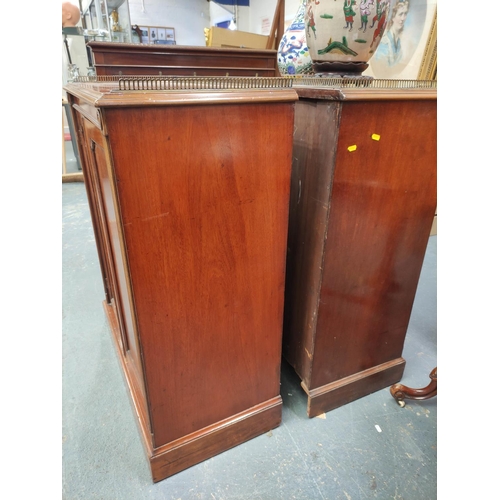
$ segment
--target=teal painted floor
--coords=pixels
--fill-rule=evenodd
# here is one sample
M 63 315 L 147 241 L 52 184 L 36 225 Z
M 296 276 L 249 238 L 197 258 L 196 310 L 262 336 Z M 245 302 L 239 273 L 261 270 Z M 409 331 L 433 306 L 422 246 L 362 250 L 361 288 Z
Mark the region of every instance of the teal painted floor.
M 152 483 L 148 465 L 102 306 L 103 288 L 84 183 L 62 184 L 62 488 L 64 500 L 293 500 L 352 500 L 371 499 L 432 500 L 437 498 L 437 398 L 424 401 L 408 401 L 406 408 L 400 408 L 386 388 L 325 414 L 323 418 L 306 418 L 306 398 L 298 378 L 285 362 L 282 368 L 283 419 L 280 427 L 156 484 Z M 411 387 L 425 387 L 429 382 L 429 373 L 437 364 L 436 257 L 438 236 L 431 236 L 429 241 L 403 352 L 407 365 L 401 382 Z

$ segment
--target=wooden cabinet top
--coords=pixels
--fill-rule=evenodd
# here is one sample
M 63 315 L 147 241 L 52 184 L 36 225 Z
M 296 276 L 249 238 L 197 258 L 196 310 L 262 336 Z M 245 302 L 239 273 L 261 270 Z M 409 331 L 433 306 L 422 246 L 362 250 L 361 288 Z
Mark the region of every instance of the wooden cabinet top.
M 368 80 L 350 79 L 267 77 L 221 77 L 215 76 L 201 77 L 179 76 L 162 77 L 150 76 L 99 76 L 97 77 L 81 77 L 77 82 L 67 83 L 65 90 L 91 106 L 97 108 L 124 106 L 128 107 L 141 106 L 139 107 L 197 104 L 209 104 L 294 101 L 298 98 L 333 101 L 402 100 L 437 100 L 437 82 L 420 80 Z
M 139 106 L 143 107 L 156 106 L 198 104 L 246 103 L 255 102 L 277 102 L 296 101 L 298 97 L 289 79 L 274 77 L 261 78 L 253 77 L 105 77 L 89 78 L 83 77 L 77 82 L 68 83 L 64 89 L 69 93 L 90 104 L 94 107 Z
M 170 45 L 131 44 L 127 43 L 116 43 L 92 41 L 87 44 L 94 54 L 107 53 L 140 53 L 145 55 L 150 54 L 160 54 L 164 55 L 173 54 L 175 55 L 188 54 L 204 56 L 209 55 L 228 55 L 242 57 L 252 58 L 258 55 L 268 57 L 276 57 L 278 50 L 270 49 L 258 49 L 218 47 L 196 46 Z
M 336 78 L 308 77 L 295 79 L 293 86 L 300 98 L 309 99 L 342 101 L 359 100 L 404 100 L 437 99 L 437 80 L 393 80 Z

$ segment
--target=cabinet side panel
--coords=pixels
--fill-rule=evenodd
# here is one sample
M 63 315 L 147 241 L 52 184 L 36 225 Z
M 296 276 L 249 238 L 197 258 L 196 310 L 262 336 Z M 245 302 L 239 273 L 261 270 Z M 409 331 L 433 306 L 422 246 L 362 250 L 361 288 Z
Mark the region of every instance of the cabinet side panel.
M 334 161 L 336 149 L 340 106 L 338 102 L 319 103 L 315 101 L 300 100 L 295 106 L 295 125 L 293 145 L 293 156 L 290 198 L 285 304 L 283 339 L 283 355 L 307 384 L 310 379 L 311 360 L 313 356 L 319 294 L 321 283 L 326 231 L 329 210 Z
M 423 101 L 380 101 L 343 103 L 343 107 L 332 193 L 332 204 L 329 222 L 324 274 L 318 318 L 316 344 L 311 387 L 317 387 L 395 359 L 401 356 L 412 307 L 436 206 L 436 100 Z M 347 147 L 357 145 L 356 151 L 349 152 Z M 381 140 L 374 140 L 371 134 L 378 134 Z
M 279 386 L 286 248 L 293 122 L 293 103 L 218 105 L 107 109 L 106 117 L 121 210 L 149 398 L 155 446 L 165 444 L 279 395 Z

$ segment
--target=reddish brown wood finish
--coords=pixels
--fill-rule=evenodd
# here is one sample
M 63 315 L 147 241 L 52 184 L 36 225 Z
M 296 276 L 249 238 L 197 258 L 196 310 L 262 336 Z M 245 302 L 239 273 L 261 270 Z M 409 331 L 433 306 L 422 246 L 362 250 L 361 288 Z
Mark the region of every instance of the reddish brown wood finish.
M 401 355 L 417 285 L 436 206 L 436 95 L 416 100 L 399 94 L 397 101 L 387 96 L 383 99 L 331 101 L 323 89 L 321 97 L 303 90 L 296 110 L 288 249 L 284 339 L 284 355 L 298 373 L 309 396 L 309 417 L 334 408 L 398 381 L 405 366 Z M 348 152 L 348 146 L 357 145 L 356 151 Z M 372 134 L 379 134 L 380 141 L 372 140 Z
M 153 480 L 156 481 L 176 473 L 192 465 L 207 459 L 225 450 L 238 445 L 262 433 L 264 429 L 272 429 L 278 426 L 281 421 L 282 404 L 281 397 L 277 396 L 271 400 L 256 406 L 209 427 L 185 437 L 157 450 L 151 461 Z
M 102 264 L 110 296 L 105 306 L 152 468 L 155 482 L 279 425 L 282 413 L 279 389 L 287 232 L 293 125 L 293 104 L 297 97 L 293 89 L 276 91 L 274 102 L 268 91 L 239 91 L 214 94 L 197 103 L 193 93 L 186 104 L 182 93 L 133 94 L 121 93 L 119 99 L 97 91 L 100 85 L 82 86 L 75 84 L 66 87 L 77 119 L 82 123 L 80 141 L 85 154 L 84 170 Z M 97 104 L 97 114 L 89 103 Z M 239 98 L 242 104 L 230 101 Z
M 277 57 L 277 51 L 269 49 L 243 49 L 231 48 L 160 45 L 146 45 L 119 43 L 98 42 L 93 41 L 88 43 L 92 51 L 96 74 L 100 76 L 119 75 L 153 75 L 174 76 L 178 75 L 191 76 L 280 76 L 276 73 Z
M 429 377 L 431 381 L 425 388 L 410 388 L 402 384 L 394 384 L 390 389 L 391 394 L 401 406 L 405 405 L 404 399 L 419 400 L 425 400 L 437 396 L 437 367 L 431 371 Z
M 376 391 L 391 384 L 393 380 L 399 380 L 402 376 L 406 361 L 402 358 L 398 358 L 392 361 L 378 365 L 374 367 L 330 383 L 315 389 L 309 389 L 303 381 L 301 385 L 308 397 L 307 414 L 312 417 L 349 403 L 365 395 Z
M 286 138 L 272 125 L 291 110 L 288 104 L 279 104 L 267 110 L 258 105 L 206 107 L 152 108 L 146 115 L 142 109 L 106 109 L 106 119 L 114 161 L 118 193 L 140 332 L 145 362 L 146 379 L 155 381 L 149 387 L 155 446 L 165 444 L 275 396 L 279 393 L 279 369 L 284 273 L 283 259 L 286 244 L 287 206 L 290 168 L 272 168 L 279 163 L 283 164 L 283 148 L 254 147 L 267 141 L 275 145 Z M 135 141 L 136 131 L 128 123 L 143 123 L 148 120 L 148 132 Z M 172 404 L 164 404 L 166 393 Z M 204 411 L 193 411 L 197 406 Z

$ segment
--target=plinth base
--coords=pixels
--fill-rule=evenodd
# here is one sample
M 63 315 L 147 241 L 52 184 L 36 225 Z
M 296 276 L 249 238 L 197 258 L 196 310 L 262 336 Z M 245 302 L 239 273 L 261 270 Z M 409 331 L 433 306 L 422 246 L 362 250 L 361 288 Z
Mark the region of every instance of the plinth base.
M 220 422 L 161 447 L 154 449 L 148 457 L 150 464 L 153 482 L 158 482 L 177 473 L 214 456 L 263 434 L 279 426 L 281 422 L 282 408 L 282 401 L 280 396 L 272 399 Z
M 402 357 L 386 363 L 385 363 L 325 385 L 314 389 L 308 389 L 302 381 L 301 386 L 308 396 L 307 415 L 311 418 L 339 407 L 372 393 L 390 386 L 396 382 L 401 380 L 404 370 L 406 362 Z
M 259 404 L 176 440 L 158 447 L 154 447 L 146 410 L 139 394 L 140 390 L 130 362 L 124 357 L 120 337 L 118 322 L 112 306 L 103 301 L 103 303 L 124 377 L 129 389 L 128 393 L 133 407 L 145 451 L 150 467 L 153 482 L 158 482 L 201 462 L 272 430 L 280 425 L 282 416 L 282 399 L 280 395 Z M 170 403 L 175 406 L 175 400 Z

